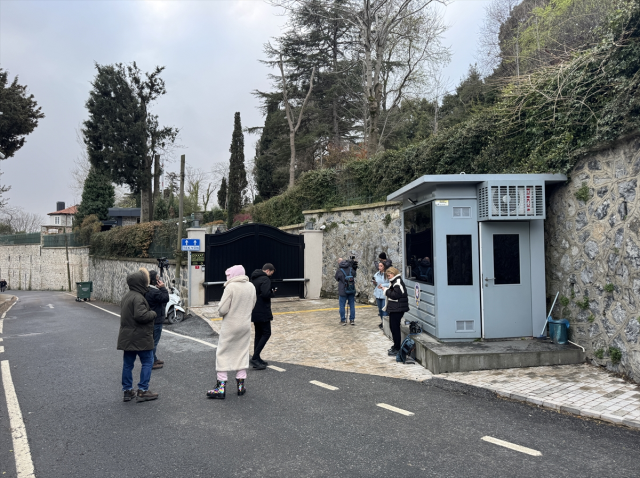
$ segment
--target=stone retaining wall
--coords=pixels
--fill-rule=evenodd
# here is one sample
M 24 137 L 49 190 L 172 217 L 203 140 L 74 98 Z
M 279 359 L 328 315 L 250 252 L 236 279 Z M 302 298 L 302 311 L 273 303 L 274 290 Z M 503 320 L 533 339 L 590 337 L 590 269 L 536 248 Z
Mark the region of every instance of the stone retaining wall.
M 373 297 L 373 288 L 371 284 L 371 278 L 376 271 L 374 261 L 380 252 L 385 252 L 395 265 L 401 264 L 402 260 L 401 220 L 400 213 L 401 204 L 397 202 L 384 202 L 365 205 L 335 208 L 330 210 L 320 210 L 304 211 L 305 224 L 317 230 L 324 226 L 323 242 L 322 293 L 324 297 L 337 297 L 338 288 L 334 277 L 337 269 L 337 259 L 355 256 L 359 264 L 356 283 L 357 301 L 366 302 Z
M 553 314 L 555 318 L 567 318 L 571 321 L 570 339 L 585 347 L 589 359 L 614 371 L 623 373 L 640 382 L 640 346 L 638 338 L 640 331 L 640 198 L 638 187 L 640 172 L 640 137 L 630 140 L 622 141 L 608 149 L 593 153 L 578 163 L 571 174 L 570 182 L 551 193 L 545 226 L 546 246 L 547 298 L 553 299 L 556 292 L 560 292 L 562 304 L 557 305 Z M 620 363 L 615 357 L 620 351 Z
M 31 245 L 0 245 L 0 277 L 7 280 L 9 289 L 16 290 L 68 290 L 68 278 L 65 248 L 45 248 L 38 244 Z M 88 281 L 88 273 L 89 251 L 88 247 L 69 247 L 69 269 L 71 280 L 71 288 L 75 291 L 75 282 Z
M 138 271 L 142 266 L 150 270 L 158 270 L 156 259 L 142 259 L 122 258 L 112 259 L 89 257 L 89 280 L 93 281 L 93 292 L 92 297 L 98 300 L 119 304 L 121 299 L 129 289 L 126 283 L 126 276 L 131 273 Z M 182 297 L 187 297 L 187 268 L 184 264 L 181 269 L 181 283 Z M 175 261 L 170 261 L 170 265 L 169 270 L 165 272 L 164 279 L 170 283 L 175 277 Z

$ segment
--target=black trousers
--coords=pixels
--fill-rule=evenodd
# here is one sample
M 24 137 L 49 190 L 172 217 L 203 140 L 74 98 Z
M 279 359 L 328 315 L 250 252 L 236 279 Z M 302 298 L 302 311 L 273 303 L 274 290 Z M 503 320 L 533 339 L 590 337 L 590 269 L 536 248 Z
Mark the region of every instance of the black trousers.
M 389 323 L 394 345 L 392 346 L 397 350 L 399 350 L 401 345 L 401 332 L 400 325 L 404 312 L 389 312 Z
M 253 359 L 259 359 L 261 353 L 268 341 L 271 335 L 271 321 L 267 321 L 265 322 L 255 322 L 254 325 L 255 330 L 254 351 Z

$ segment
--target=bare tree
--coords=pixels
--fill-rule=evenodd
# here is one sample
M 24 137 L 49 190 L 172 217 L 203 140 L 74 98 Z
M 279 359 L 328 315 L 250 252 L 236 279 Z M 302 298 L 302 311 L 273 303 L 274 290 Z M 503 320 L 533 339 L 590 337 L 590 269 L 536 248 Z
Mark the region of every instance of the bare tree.
M 485 16 L 480 30 L 476 57 L 481 73 L 486 76 L 492 73 L 498 66 L 502 59 L 502 54 L 500 40 L 501 29 L 511 15 L 514 8 L 520 4 L 523 0 L 493 0 L 485 9 Z M 516 40 L 515 49 L 519 45 Z
M 362 92 L 364 105 L 363 118 L 363 134 L 368 155 L 375 154 L 381 147 L 380 125 L 384 119 L 382 113 L 385 100 L 389 109 L 400 101 L 410 82 L 422 73 L 420 66 L 435 61 L 442 61 L 443 51 L 448 55 L 448 51 L 439 44 L 439 38 L 444 29 L 441 21 L 432 21 L 427 24 L 436 27 L 435 32 L 423 27 L 422 21 L 437 14 L 435 10 L 427 8 L 431 5 L 440 4 L 446 5 L 449 0 L 345 0 L 339 3 L 332 0 L 270 0 L 272 4 L 291 10 L 298 8 L 306 8 L 311 11 L 311 3 L 323 2 L 340 16 L 341 21 L 348 22 L 357 32 L 353 55 L 361 62 L 363 79 Z M 396 67 L 397 80 L 392 87 L 388 82 L 385 91 L 385 73 L 394 63 Z M 398 56 L 389 53 L 397 48 L 398 53 L 404 53 L 404 61 L 398 61 Z M 391 94 L 393 99 L 386 99 L 385 94 Z M 422 38 L 416 42 L 416 34 Z
M 289 171 L 289 188 L 293 188 L 295 181 L 296 155 L 295 136 L 299 129 L 302 119 L 304 109 L 307 104 L 313 88 L 313 82 L 315 74 L 315 67 L 313 67 L 309 83 L 309 88 L 306 96 L 300 107 L 297 120 L 294 118 L 295 114 L 288 98 L 288 87 L 284 70 L 284 63 L 282 54 L 280 54 L 279 68 L 281 72 L 283 101 L 285 108 L 285 112 L 289 127 L 289 136 L 291 153 Z
M 209 191 L 210 178 L 210 174 L 200 168 L 194 168 L 187 165 L 185 173 L 186 192 L 193 202 L 193 207 L 197 210 L 200 200 L 200 191 L 205 188 Z M 213 191 L 208 193 L 207 202 L 208 204 L 209 198 Z
M 42 225 L 44 221 L 43 217 L 35 213 L 30 213 L 19 207 L 4 207 L 0 212 L 0 222 L 9 226 L 14 233 L 31 233 L 40 231 Z

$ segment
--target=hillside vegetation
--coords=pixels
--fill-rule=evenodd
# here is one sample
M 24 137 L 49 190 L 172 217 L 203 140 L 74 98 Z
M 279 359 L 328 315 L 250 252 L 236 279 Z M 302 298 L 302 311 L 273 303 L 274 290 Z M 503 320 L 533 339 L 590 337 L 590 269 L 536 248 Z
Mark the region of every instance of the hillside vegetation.
M 257 221 L 279 226 L 303 222 L 302 210 L 342 205 L 348 202 L 365 202 L 382 199 L 395 190 L 424 174 L 487 173 L 516 173 L 569 172 L 578 159 L 590 149 L 640 131 L 640 6 L 637 0 L 614 3 L 617 7 L 593 33 L 598 40 L 596 44 L 585 49 L 576 49 L 568 58 L 553 64 L 545 64 L 515 78 L 482 80 L 473 69 L 456 93 L 473 92 L 458 120 L 423 139 L 398 149 L 388 149 L 369 158 L 351 157 L 338 169 L 318 169 L 301 174 L 293 188 L 264 202 L 252 206 L 252 217 Z

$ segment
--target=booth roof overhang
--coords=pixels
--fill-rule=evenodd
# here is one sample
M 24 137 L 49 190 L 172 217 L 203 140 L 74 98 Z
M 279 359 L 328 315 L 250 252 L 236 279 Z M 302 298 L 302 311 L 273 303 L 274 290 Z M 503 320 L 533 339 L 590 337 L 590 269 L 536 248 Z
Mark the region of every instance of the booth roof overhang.
M 563 174 L 448 174 L 444 175 L 425 175 L 413 181 L 402 188 L 386 196 L 388 201 L 404 201 L 417 193 L 420 193 L 429 188 L 440 185 L 457 186 L 463 185 L 470 186 L 476 185 L 488 181 L 526 181 L 530 180 L 539 181 L 543 181 L 547 184 L 552 184 L 563 183 L 567 181 L 567 176 Z

